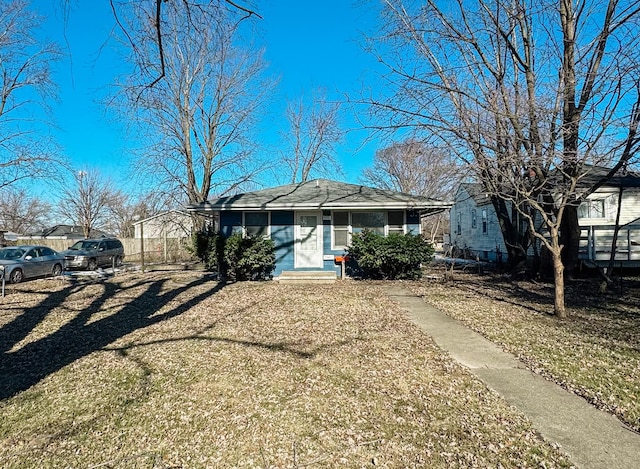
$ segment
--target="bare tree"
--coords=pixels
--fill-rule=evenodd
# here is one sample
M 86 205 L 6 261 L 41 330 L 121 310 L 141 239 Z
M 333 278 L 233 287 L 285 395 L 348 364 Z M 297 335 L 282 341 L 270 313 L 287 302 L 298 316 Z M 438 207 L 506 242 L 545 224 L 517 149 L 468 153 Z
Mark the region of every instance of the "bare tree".
M 584 177 L 593 163 L 613 166 L 612 174 L 627 163 L 637 148 L 638 94 L 640 71 L 638 56 L 640 2 L 613 0 L 602 2 L 587 0 L 477 0 L 473 2 L 457 0 L 443 4 L 434 0 L 424 2 L 385 0 L 386 29 L 380 39 L 385 43 L 381 59 L 389 68 L 396 90 L 390 99 L 376 98 L 371 100 L 374 111 L 390 118 L 394 127 L 415 126 L 439 136 L 474 170 L 493 202 L 510 256 L 525 256 L 528 238 L 522 226 L 547 249 L 553 259 L 556 296 L 554 310 L 558 316 L 565 316 L 564 293 L 564 268 L 571 269 L 576 259 L 580 231 L 577 220 L 577 206 L 596 186 L 585 187 Z M 535 220 L 543 220 L 544 230 L 535 230 Z
M 375 155 L 372 168 L 366 168 L 363 173 L 365 181 L 376 187 L 418 195 L 423 195 L 435 198 L 443 198 L 452 195 L 458 184 L 464 176 L 465 169 L 461 167 L 447 149 L 435 146 L 429 143 L 410 138 L 410 139 L 392 144 L 388 147 L 377 151 Z
M 341 171 L 340 166 L 335 157 L 335 146 L 342 140 L 343 134 L 339 128 L 338 121 L 339 104 L 327 102 L 325 98 L 317 94 L 311 106 L 307 108 L 302 98 L 293 102 L 289 102 L 286 113 L 290 129 L 287 137 L 289 147 L 283 157 L 284 162 L 289 168 L 291 176 L 291 183 L 306 182 L 312 174 L 329 174 Z
M 152 177 L 157 188 L 177 203 L 203 203 L 212 194 L 228 193 L 252 178 L 261 167 L 252 157 L 253 144 L 249 133 L 271 84 L 260 78 L 264 67 L 261 53 L 240 47 L 239 25 L 232 22 L 223 10 L 216 8 L 217 2 L 197 5 L 197 16 L 188 2 L 166 2 L 162 20 L 164 60 L 162 72 L 155 60 L 159 41 L 150 33 L 155 27 L 155 11 L 149 10 L 149 3 L 133 3 L 131 7 L 129 31 L 138 50 L 131 58 L 137 71 L 122 85 L 128 99 L 126 104 L 136 112 L 135 118 L 148 143 L 138 167 L 139 173 Z M 165 78 L 149 87 L 149 79 L 163 73 Z
M 135 198 L 118 190 L 113 196 L 109 203 L 110 221 L 111 231 L 120 237 L 127 238 L 133 238 L 135 233 L 133 223 L 160 213 L 162 209 L 162 205 L 155 194 L 151 193 Z
M 439 199 L 451 198 L 460 182 L 464 179 L 467 170 L 457 162 L 455 158 L 448 149 L 437 146 L 428 141 L 421 141 L 414 138 L 395 143 L 386 148 L 377 151 L 375 155 L 372 168 L 365 168 L 363 175 L 364 182 L 376 187 Z M 423 226 L 433 244 L 437 237 L 442 235 L 446 223 L 447 213 L 442 212 L 428 217 Z
M 163 6 L 168 0 L 148 0 L 146 8 L 149 13 L 148 19 L 154 25 L 146 30 L 152 35 L 156 44 L 156 53 L 155 58 L 156 66 L 148 86 L 152 87 L 166 77 L 166 57 L 165 38 L 167 34 L 164 27 L 167 15 L 172 15 Z M 196 19 L 201 15 L 205 16 L 213 14 L 223 16 L 233 16 L 238 23 L 252 17 L 262 18 L 257 12 L 249 7 L 232 0 L 210 0 L 205 4 L 199 1 L 182 0 L 180 2 L 187 12 L 189 18 L 195 19 L 193 25 L 197 26 L 200 21 Z M 123 10 L 126 17 L 128 9 L 127 1 L 109 0 L 114 17 L 121 31 L 127 39 L 133 53 L 138 57 L 138 61 L 148 63 L 153 58 L 148 55 L 148 50 L 142 49 L 134 38 L 136 34 L 132 32 L 121 17 Z M 69 8 L 69 1 L 65 0 L 65 6 Z
M 82 227 L 84 236 L 89 238 L 93 230 L 108 227 L 110 223 L 110 208 L 114 203 L 114 199 L 117 194 L 114 190 L 110 181 L 102 179 L 96 170 L 82 170 L 74 173 L 74 185 L 62 190 L 58 206 L 58 212 L 71 222 Z
M 25 188 L 15 188 L 11 187 L 0 191 L 0 228 L 22 234 L 33 232 L 44 229 L 50 221 L 48 216 L 51 212 L 51 206 L 46 202 L 36 197 L 30 197 Z
M 29 7 L 27 0 L 0 0 L 0 189 L 21 180 L 39 177 L 44 175 L 50 177 L 54 174 L 53 157 L 50 147 L 41 134 L 37 139 L 33 136 L 40 122 L 36 118 L 47 106 L 47 100 L 56 93 L 50 70 L 51 63 L 58 58 L 59 54 L 55 44 L 38 42 L 37 31 L 42 21 Z

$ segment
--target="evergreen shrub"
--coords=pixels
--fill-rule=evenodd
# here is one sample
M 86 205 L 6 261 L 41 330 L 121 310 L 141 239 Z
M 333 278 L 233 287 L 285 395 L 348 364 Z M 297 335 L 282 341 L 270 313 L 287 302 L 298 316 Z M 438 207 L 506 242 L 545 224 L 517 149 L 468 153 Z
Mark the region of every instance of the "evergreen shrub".
M 365 278 L 394 280 L 399 279 L 419 279 L 422 275 L 421 265 L 431 262 L 435 248 L 425 239 L 419 235 L 394 233 L 386 237 L 376 234 L 369 230 L 365 230 L 360 233 L 352 235 L 352 244 L 347 248 L 349 255 L 353 257 Z

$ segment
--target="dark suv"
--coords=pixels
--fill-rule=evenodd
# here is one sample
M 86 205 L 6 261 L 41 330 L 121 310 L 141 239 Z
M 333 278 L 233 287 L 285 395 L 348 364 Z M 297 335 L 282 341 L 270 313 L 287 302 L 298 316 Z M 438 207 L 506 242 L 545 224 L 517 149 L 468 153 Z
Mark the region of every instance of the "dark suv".
M 81 269 L 94 270 L 100 266 L 120 266 L 124 258 L 124 249 L 122 244 L 118 239 L 112 238 L 98 238 L 78 241 L 67 250 L 62 252 L 64 256 L 65 268 L 70 269 L 77 268 Z

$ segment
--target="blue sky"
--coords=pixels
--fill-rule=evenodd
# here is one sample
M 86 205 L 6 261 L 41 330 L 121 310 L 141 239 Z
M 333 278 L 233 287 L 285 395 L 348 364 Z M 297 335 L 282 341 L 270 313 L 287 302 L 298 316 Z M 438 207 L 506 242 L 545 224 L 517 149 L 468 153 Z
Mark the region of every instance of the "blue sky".
M 87 0 L 71 1 L 72 7 L 66 18 L 61 8 L 63 1 L 35 0 L 32 5 L 46 17 L 44 32 L 47 37 L 59 43 L 65 52 L 65 58 L 55 68 L 55 80 L 59 87 L 59 101 L 53 105 L 57 127 L 52 131 L 76 169 L 93 168 L 114 179 L 118 187 L 127 190 L 125 177 L 131 153 L 137 142 L 125 132 L 124 125 L 100 103 L 115 75 L 126 70 L 108 41 L 114 22 L 108 0 Z M 309 98 L 315 89 L 324 88 L 329 99 L 341 99 L 344 93 L 355 94 L 360 88 L 361 81 L 375 65 L 375 60 L 361 49 L 362 32 L 373 28 L 376 19 L 370 8 L 355 7 L 349 0 L 331 0 L 312 2 L 265 0 L 256 7 L 264 19 L 258 20 L 262 34 L 255 42 L 265 45 L 268 73 L 281 79 L 270 110 L 274 122 L 260 135 L 266 142 L 276 142 L 286 125 L 284 114 L 287 99 Z M 370 165 L 376 148 L 374 144 L 361 145 L 368 132 L 354 129 L 358 126 L 351 117 L 342 122 L 345 129 L 351 130 L 336 156 L 344 168 L 344 175 L 338 177 L 349 182 L 359 182 L 363 168 Z

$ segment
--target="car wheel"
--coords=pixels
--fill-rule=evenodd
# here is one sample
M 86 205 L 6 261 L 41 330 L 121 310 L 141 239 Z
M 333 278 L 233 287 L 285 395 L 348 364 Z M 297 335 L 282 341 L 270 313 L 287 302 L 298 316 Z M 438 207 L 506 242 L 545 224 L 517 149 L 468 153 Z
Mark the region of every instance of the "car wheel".
M 56 277 L 62 274 L 63 269 L 61 264 L 55 264 L 53 267 L 52 272 L 52 276 L 55 277 Z
M 10 282 L 16 284 L 16 283 L 20 283 L 23 279 L 24 277 L 23 273 L 21 269 L 16 269 L 11 272 L 10 277 Z
M 93 258 L 88 260 L 88 270 L 96 270 L 97 266 L 97 260 Z
M 123 262 L 123 258 L 120 256 L 116 256 L 115 261 L 115 265 L 116 267 L 120 267 L 121 266 Z

